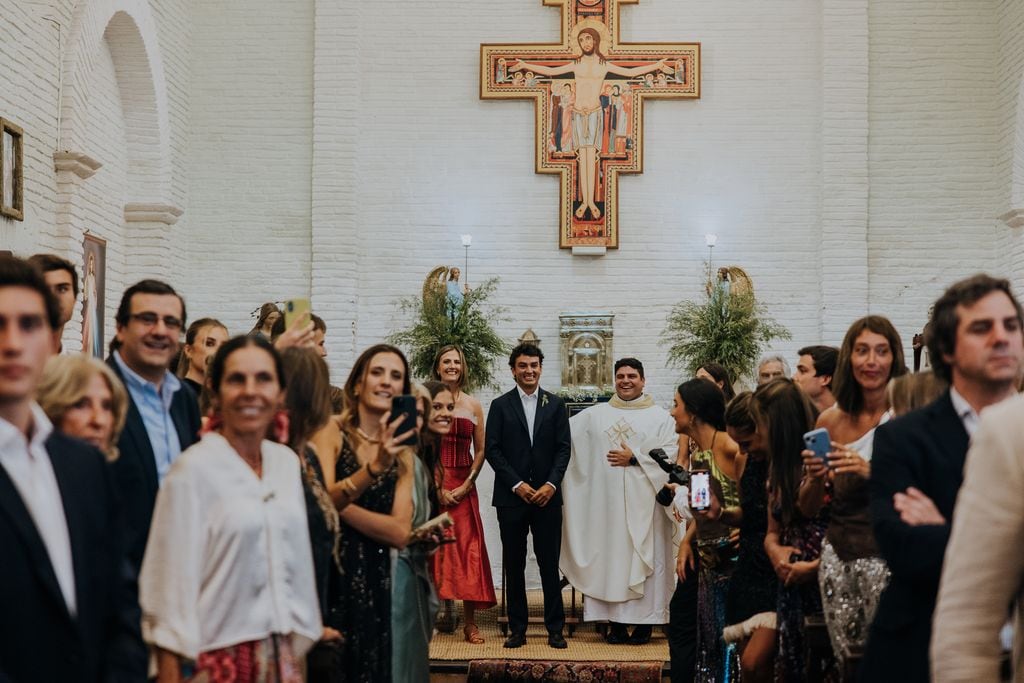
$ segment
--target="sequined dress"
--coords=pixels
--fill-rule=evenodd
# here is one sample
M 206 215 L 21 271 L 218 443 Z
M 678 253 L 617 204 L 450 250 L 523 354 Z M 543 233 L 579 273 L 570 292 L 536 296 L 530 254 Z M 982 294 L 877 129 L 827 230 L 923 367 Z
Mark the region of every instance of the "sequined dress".
M 371 683 L 391 680 L 391 564 L 389 548 L 371 539 L 342 520 L 340 546 L 341 572 L 331 573 L 330 611 L 325 623 L 341 632 L 345 638 L 344 679 L 349 682 L 361 681 Z M 370 511 L 389 514 L 392 508 L 397 480 L 397 466 L 393 466 L 382 478 L 372 484 L 354 504 Z M 340 481 L 363 467 L 359 462 L 347 439 L 344 439 L 336 467 L 336 480 Z
M 477 491 L 474 486 L 456 506 L 441 508 L 453 517 L 456 542 L 444 545 L 434 556 L 433 574 L 439 598 L 446 600 L 460 600 L 472 602 L 479 609 L 489 608 L 497 604 L 490 563 L 485 542 Z M 450 491 L 462 485 L 470 475 L 473 460 L 470 451 L 475 429 L 474 423 L 469 417 L 455 416 L 450 432 L 441 439 L 441 462 L 444 474 L 442 487 Z
M 817 580 L 811 580 L 804 583 L 778 587 L 777 627 L 778 631 L 778 653 L 775 666 L 775 681 L 799 683 L 808 679 L 805 672 L 804 617 L 822 613 L 822 602 Z M 825 533 L 828 526 L 829 512 L 827 496 L 826 503 L 815 518 L 807 519 L 799 516 L 787 523 L 783 522 L 781 506 L 774 504 L 771 512 L 779 525 L 780 543 L 796 548 L 796 561 L 812 561 L 819 558 Z M 813 674 L 810 680 L 819 680 Z
M 726 607 L 730 578 L 736 566 L 737 551 L 730 538 L 731 528 L 719 522 L 701 522 L 697 531 L 697 547 L 700 558 L 698 577 L 698 644 L 695 680 L 701 683 L 731 680 L 726 665 L 728 659 L 722 635 L 726 620 Z M 721 502 L 723 508 L 739 505 L 739 493 L 736 483 L 721 471 L 711 449 L 691 454 L 692 469 L 705 469 L 721 484 L 723 496 Z
M 832 497 L 830 524 L 822 551 L 819 581 L 825 617 L 834 652 L 839 661 L 844 658 L 844 654 L 864 647 L 882 592 L 888 583 L 890 574 L 875 541 L 871 524 L 868 479 L 855 474 L 836 474 L 829 486 Z M 847 446 L 856 451 L 867 461 L 871 460 L 875 428 Z M 891 418 L 887 412 L 878 424 L 883 424 Z

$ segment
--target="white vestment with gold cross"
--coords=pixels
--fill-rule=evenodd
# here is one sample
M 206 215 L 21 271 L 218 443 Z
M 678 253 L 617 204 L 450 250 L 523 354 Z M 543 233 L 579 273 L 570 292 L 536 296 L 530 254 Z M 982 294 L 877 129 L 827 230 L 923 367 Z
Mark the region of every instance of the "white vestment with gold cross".
M 647 453 L 654 448 L 664 449 L 670 462 L 675 462 L 677 445 L 673 418 L 647 395 L 629 402 L 616 398 L 589 408 L 570 419 L 573 454 L 562 483 L 563 519 L 560 569 L 572 585 L 586 596 L 583 615 L 586 621 L 607 620 L 630 624 L 663 624 L 668 622 L 668 607 L 675 585 L 673 536 L 678 528 L 671 514 L 671 508 L 659 505 L 654 498 L 669 478 Z M 638 464 L 616 468 L 608 463 L 608 451 L 621 448 L 622 441 L 634 452 Z

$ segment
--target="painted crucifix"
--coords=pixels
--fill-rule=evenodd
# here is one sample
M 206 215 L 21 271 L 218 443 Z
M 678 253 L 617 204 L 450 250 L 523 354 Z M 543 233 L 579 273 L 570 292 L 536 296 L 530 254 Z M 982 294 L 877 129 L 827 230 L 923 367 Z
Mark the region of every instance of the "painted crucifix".
M 620 7 L 640 0 L 542 0 L 543 4 L 561 8 L 562 41 L 555 44 L 481 45 L 481 98 L 486 99 L 533 99 L 535 103 L 536 151 L 536 172 L 560 175 L 561 185 L 559 246 L 563 248 L 586 247 L 618 248 L 619 238 L 617 209 L 618 175 L 643 171 L 643 105 L 646 98 L 700 98 L 700 45 L 696 43 L 621 44 L 618 37 Z

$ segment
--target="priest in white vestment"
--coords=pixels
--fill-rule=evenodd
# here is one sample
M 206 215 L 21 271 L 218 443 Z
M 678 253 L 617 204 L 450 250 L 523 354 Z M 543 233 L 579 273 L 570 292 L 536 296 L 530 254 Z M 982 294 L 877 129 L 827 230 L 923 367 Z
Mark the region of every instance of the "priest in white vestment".
M 678 526 L 671 515 L 671 508 L 657 504 L 655 497 L 669 478 L 648 454 L 651 449 L 663 448 L 670 462 L 676 460 L 677 442 L 673 419 L 644 392 L 645 381 L 642 363 L 630 357 L 615 362 L 615 394 L 610 401 L 588 408 L 570 419 L 573 453 L 562 484 L 564 521 L 560 569 L 571 584 L 585 595 L 584 620 L 591 621 L 608 620 L 611 624 L 607 638 L 613 643 L 649 641 L 652 625 L 669 622 L 669 605 L 675 585 L 674 554 Z M 626 629 L 631 625 L 637 626 L 631 637 Z

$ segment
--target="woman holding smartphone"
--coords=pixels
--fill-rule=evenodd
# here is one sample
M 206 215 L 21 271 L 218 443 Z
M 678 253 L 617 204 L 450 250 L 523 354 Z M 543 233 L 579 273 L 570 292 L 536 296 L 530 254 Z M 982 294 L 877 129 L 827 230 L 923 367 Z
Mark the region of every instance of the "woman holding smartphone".
M 415 433 L 412 429 L 392 436 L 402 418 L 397 417 L 389 422 L 393 398 L 411 393 L 407 361 L 399 349 L 386 343 L 369 347 L 358 357 L 344 386 L 345 407 L 341 417 L 343 436 L 333 478 L 341 485 L 365 472 L 373 481 L 359 499 L 341 510 L 340 573 L 332 575 L 327 625 L 341 632 L 345 639 L 344 680 L 370 683 L 391 680 L 392 647 L 391 630 L 391 548 L 402 549 L 409 542 L 413 515 L 414 452 L 412 448 L 403 449 L 393 465 L 385 470 L 375 469 L 379 451 L 402 443 Z
M 722 638 L 725 604 L 729 578 L 735 566 L 736 552 L 731 538 L 732 527 L 700 510 L 695 512 L 696 524 L 689 525 L 677 555 L 677 573 L 681 581 L 692 580 L 688 575 L 694 567 L 694 544 L 699 555 L 698 586 L 698 630 L 695 681 L 722 681 L 726 666 L 725 647 Z M 705 379 L 694 379 L 680 385 L 677 389 L 671 414 L 676 423 L 676 432 L 687 436 L 696 447 L 688 465 L 692 472 L 707 472 L 710 481 L 707 497 L 715 497 L 715 504 L 728 508 L 738 506 L 737 471 L 738 447 L 726 433 L 724 420 L 725 404 L 721 389 Z M 696 482 L 691 480 L 691 496 L 700 496 Z
M 434 577 L 441 600 L 462 600 L 464 607 L 464 638 L 469 643 L 481 645 L 484 641 L 475 622 L 475 610 L 489 608 L 497 604 L 489 559 L 486 547 L 475 482 L 484 463 L 485 423 L 482 408 L 478 400 L 463 390 L 467 377 L 467 368 L 462 350 L 453 344 L 440 348 L 434 362 L 434 377 L 444 383 L 454 400 L 453 420 L 450 432 L 440 440 L 440 500 L 443 510 L 449 512 L 455 521 L 455 543 L 443 546 L 434 557 Z
M 402 645 L 393 649 L 392 671 L 394 683 L 416 683 L 429 680 L 429 645 L 439 604 L 429 566 L 430 553 L 438 547 L 440 529 L 424 537 L 414 537 L 406 547 L 399 551 L 393 578 L 392 627 L 394 642 Z M 439 507 L 433 474 L 441 439 L 450 431 L 454 402 L 450 392 L 440 382 L 428 382 L 422 386 L 416 386 L 419 439 L 414 477 L 413 496 L 413 529 L 421 527 L 437 514 Z
M 830 522 L 822 552 L 819 577 L 826 621 L 835 654 L 841 661 L 852 648 L 863 647 L 882 591 L 888 582 L 889 573 L 875 542 L 870 519 L 868 481 L 875 428 L 890 418 L 887 389 L 890 379 L 906 374 L 901 338 L 889 320 L 881 316 L 867 316 L 854 322 L 847 331 L 839 353 L 833 383 L 836 405 L 822 412 L 815 427 L 827 429 L 833 445 L 826 461 L 809 451 L 804 451 L 805 473 L 801 483 L 799 501 L 801 512 L 808 517 L 816 515 L 827 496 L 831 498 Z

